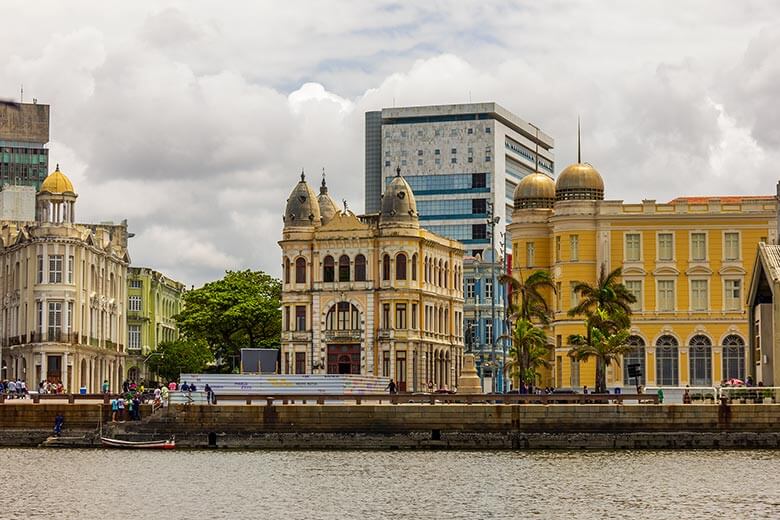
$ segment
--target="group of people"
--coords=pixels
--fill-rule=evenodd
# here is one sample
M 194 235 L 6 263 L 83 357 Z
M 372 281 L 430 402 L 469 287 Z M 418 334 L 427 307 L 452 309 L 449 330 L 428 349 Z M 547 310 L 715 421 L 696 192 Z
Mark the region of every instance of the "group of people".
M 0 394 L 4 394 L 6 398 L 12 399 L 15 398 L 22 399 L 28 396 L 28 390 L 24 381 L 19 379 L 15 380 L 8 380 L 0 381 Z

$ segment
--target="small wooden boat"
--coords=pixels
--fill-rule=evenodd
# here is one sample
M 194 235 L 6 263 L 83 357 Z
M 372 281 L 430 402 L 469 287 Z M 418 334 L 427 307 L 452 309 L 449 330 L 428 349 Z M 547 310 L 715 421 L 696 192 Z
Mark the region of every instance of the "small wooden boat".
M 104 447 L 132 449 L 175 449 L 175 440 L 134 441 L 128 441 L 103 437 L 101 437 L 101 442 Z

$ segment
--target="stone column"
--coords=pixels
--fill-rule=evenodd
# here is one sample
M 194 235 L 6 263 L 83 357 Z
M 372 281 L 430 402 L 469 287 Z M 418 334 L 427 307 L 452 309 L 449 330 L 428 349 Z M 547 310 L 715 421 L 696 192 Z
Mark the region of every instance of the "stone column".
M 45 381 L 47 380 L 47 356 L 46 352 L 41 352 L 41 379 Z
M 69 353 L 65 351 L 62 355 L 62 370 L 61 374 L 62 378 L 62 382 L 66 392 L 73 392 L 70 384 L 69 377 L 68 361 Z

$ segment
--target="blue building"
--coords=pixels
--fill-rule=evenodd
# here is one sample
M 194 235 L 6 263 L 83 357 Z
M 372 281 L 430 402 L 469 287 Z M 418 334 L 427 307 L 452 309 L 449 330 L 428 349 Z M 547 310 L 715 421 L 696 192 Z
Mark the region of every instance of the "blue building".
M 508 357 L 509 344 L 499 339 L 506 331 L 506 287 L 498 281 L 503 271 L 503 264 L 500 256 L 486 249 L 484 259 L 481 254 L 465 257 L 463 265 L 464 293 L 464 339 L 466 352 L 474 354 L 484 392 L 500 392 L 509 390 L 511 382 L 505 367 L 505 361 Z M 499 260 L 494 264 L 494 256 Z

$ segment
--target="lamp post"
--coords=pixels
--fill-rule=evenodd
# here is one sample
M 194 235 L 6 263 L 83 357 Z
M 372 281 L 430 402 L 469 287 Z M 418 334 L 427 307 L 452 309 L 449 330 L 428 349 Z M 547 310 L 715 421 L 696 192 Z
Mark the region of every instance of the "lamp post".
M 508 325 L 508 284 L 503 284 L 503 310 L 502 329 L 503 333 L 502 336 L 510 333 Z M 505 373 L 507 351 L 506 338 L 502 342 L 502 359 L 500 368 L 502 376 L 502 393 L 506 393 L 508 389 Z M 506 255 L 507 237 L 505 232 L 500 232 L 501 240 L 500 244 L 502 249 L 501 262 L 501 274 L 506 274 L 506 263 L 507 259 Z
M 487 206 L 488 215 L 487 223 L 490 227 L 491 260 L 491 337 L 489 338 L 491 343 L 491 359 L 495 361 L 496 337 L 496 314 L 495 297 L 497 284 L 496 269 L 496 265 L 497 261 L 495 247 L 495 226 L 500 220 L 500 216 L 494 216 L 494 204 L 488 201 Z M 501 387 L 503 389 L 503 374 L 499 372 Z M 495 373 L 493 378 L 495 381 Z

